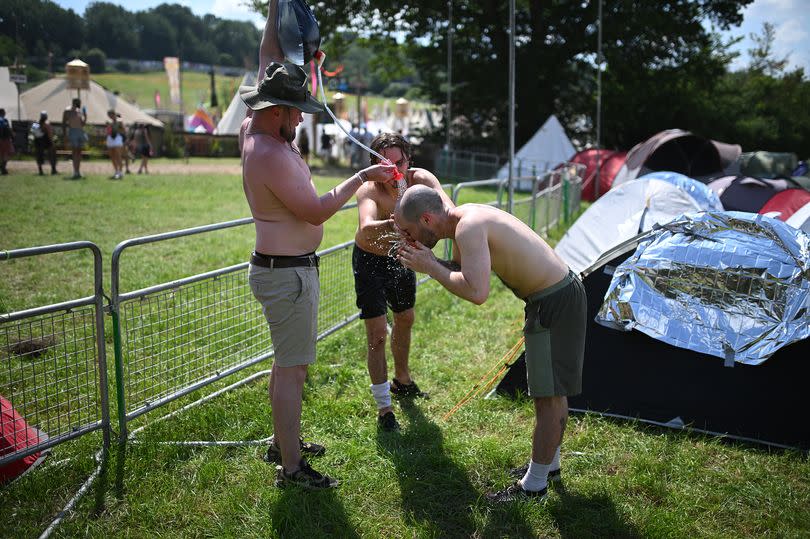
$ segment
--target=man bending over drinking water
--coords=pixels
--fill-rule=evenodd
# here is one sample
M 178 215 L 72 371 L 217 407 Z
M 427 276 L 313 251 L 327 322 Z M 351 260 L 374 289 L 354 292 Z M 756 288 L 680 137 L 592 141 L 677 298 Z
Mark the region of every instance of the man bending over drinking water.
M 546 497 L 548 481 L 560 477 L 560 447 L 568 416 L 567 396 L 580 394 L 586 325 L 586 296 L 581 282 L 543 239 L 517 218 L 490 205 L 466 204 L 453 208 L 447 205 L 434 190 L 419 185 L 407 190 L 397 205 L 394 220 L 405 241 L 400 248 L 399 257 L 404 266 L 429 275 L 455 295 L 479 305 L 487 300 L 490 289 L 490 273 L 494 272 L 525 304 L 525 338 L 528 392 L 534 401 L 536 421 L 533 436 L 531 460 L 521 479 L 504 490 L 486 495 L 492 501 L 503 502 L 526 496 L 542 500 Z M 442 238 L 454 239 L 453 261 L 438 261 L 430 249 Z

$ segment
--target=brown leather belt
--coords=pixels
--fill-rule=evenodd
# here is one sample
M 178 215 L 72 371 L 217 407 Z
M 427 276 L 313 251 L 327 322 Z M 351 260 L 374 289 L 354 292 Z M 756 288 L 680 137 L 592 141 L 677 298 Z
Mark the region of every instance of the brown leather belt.
M 271 268 L 314 267 L 319 267 L 319 257 L 315 254 L 300 256 L 276 256 L 253 252 L 251 256 L 251 264 L 262 267 Z

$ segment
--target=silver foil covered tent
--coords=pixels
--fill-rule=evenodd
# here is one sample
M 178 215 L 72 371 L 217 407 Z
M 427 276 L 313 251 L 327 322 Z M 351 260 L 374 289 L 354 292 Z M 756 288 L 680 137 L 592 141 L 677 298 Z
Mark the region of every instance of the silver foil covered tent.
M 596 321 L 604 326 L 627 331 L 634 329 L 674 346 L 723 358 L 729 367 L 735 362 L 758 366 L 782 347 L 810 336 L 810 237 L 778 220 L 759 215 L 739 212 L 710 212 L 682 217 L 659 227 L 640 242 L 634 254 L 617 266 Z

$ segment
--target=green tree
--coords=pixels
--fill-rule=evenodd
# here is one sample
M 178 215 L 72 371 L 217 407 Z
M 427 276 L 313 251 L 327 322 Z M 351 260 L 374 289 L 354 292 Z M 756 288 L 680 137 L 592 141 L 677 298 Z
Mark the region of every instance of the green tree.
M 604 141 L 608 146 L 627 147 L 666 127 L 702 128 L 694 107 L 702 104 L 723 73 L 729 55 L 703 24 L 708 21 L 722 29 L 742 22 L 741 10 L 753 0 L 661 0 L 657 2 L 617 0 L 604 3 L 603 23 L 604 87 Z M 516 7 L 516 56 L 517 144 L 527 141 L 549 114 L 556 113 L 576 137 L 593 141 L 597 36 L 597 1 L 570 2 L 521 0 Z M 464 117 L 453 137 L 460 144 L 502 152 L 507 148 L 508 72 L 508 3 L 493 1 L 453 2 L 453 118 Z M 403 33 L 419 77 L 422 93 L 438 104 L 446 102 L 448 13 L 446 2 L 373 3 L 367 0 L 337 0 L 316 5 L 315 13 L 326 45 L 350 21 L 369 35 Z M 266 3 L 258 8 L 266 14 Z
M 216 51 L 209 39 L 207 28 L 201 19 L 195 16 L 190 8 L 176 4 L 161 4 L 151 11 L 164 17 L 176 31 L 178 54 L 182 61 L 190 61 L 210 64 L 215 60 Z
M 41 54 L 51 51 L 59 57 L 63 51 L 83 47 L 85 32 L 84 21 L 72 10 L 66 10 L 52 2 L 40 0 L 3 0 L 0 4 L 0 35 L 15 43 L 20 54 Z M 55 61 L 61 62 L 64 58 L 56 58 Z
M 207 14 L 203 19 L 207 27 L 213 43 L 218 52 L 230 56 L 230 61 L 225 65 L 244 66 L 246 61 L 254 64 L 257 54 L 257 50 L 261 37 L 259 30 L 251 22 L 223 20 Z
M 86 61 L 90 68 L 90 73 L 104 73 L 106 70 L 106 55 L 100 48 L 92 48 L 86 52 L 83 59 Z
M 104 2 L 93 2 L 85 9 L 85 19 L 87 27 L 86 46 L 102 49 L 108 56 L 118 58 L 128 58 L 134 56 L 139 48 L 139 42 L 136 30 L 136 19 L 134 15 L 125 9 L 117 5 Z
M 748 50 L 751 60 L 749 67 L 751 71 L 764 73 L 770 76 L 775 76 L 779 74 L 784 70 L 788 63 L 788 56 L 781 58 L 776 58 L 773 48 L 773 44 L 775 37 L 775 32 L 773 24 L 764 21 L 761 35 L 752 33 L 750 36 L 755 45 Z
M 137 12 L 135 16 L 140 46 L 138 58 L 148 60 L 161 60 L 164 56 L 178 56 L 177 31 L 167 18 L 153 10 Z

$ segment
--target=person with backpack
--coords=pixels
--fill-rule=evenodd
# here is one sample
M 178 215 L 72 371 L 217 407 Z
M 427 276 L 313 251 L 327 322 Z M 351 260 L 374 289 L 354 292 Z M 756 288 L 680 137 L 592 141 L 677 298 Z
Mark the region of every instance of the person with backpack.
M 56 162 L 56 151 L 54 142 L 53 129 L 48 119 L 47 111 L 42 111 L 38 121 L 33 123 L 31 127 L 31 133 L 33 137 L 36 159 L 40 176 L 44 175 L 43 168 L 46 152 L 51 166 L 51 175 L 57 175 Z
M 7 162 L 14 153 L 13 134 L 10 123 L 5 116 L 5 109 L 0 108 L 0 174 L 4 175 L 8 175 Z

